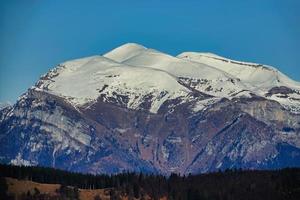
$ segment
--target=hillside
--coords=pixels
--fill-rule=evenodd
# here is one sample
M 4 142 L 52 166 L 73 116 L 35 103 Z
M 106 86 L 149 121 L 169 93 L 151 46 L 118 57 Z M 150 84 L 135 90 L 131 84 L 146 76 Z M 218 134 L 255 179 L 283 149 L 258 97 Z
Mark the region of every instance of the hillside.
M 286 199 L 293 200 L 299 199 L 300 195 L 300 168 L 267 171 L 249 170 L 245 171 L 237 170 L 228 170 L 221 172 L 205 174 L 184 176 L 173 174 L 169 177 L 165 177 L 158 175 L 151 175 L 127 173 L 109 176 L 105 175 L 92 176 L 92 175 L 77 174 L 49 168 L 29 167 L 21 167 L 2 165 L 0 167 L 0 197 L 4 199 L 14 199 L 13 196 L 20 200 L 31 199 L 47 199 L 51 200 L 58 199 L 62 200 L 71 199 L 89 200 L 110 199 L 136 199 L 185 200 L 220 199 L 236 200 L 240 199 L 249 200 L 271 199 L 276 200 Z
M 43 184 L 31 181 L 25 180 L 21 180 L 10 178 L 5 178 L 6 182 L 8 186 L 8 190 L 7 191 L 9 195 L 15 196 L 15 198 L 21 200 L 27 198 L 28 198 L 29 194 L 38 196 L 40 196 L 35 198 L 46 198 L 46 197 L 50 198 L 57 199 L 62 196 L 59 191 L 62 185 L 58 184 Z M 110 198 L 110 189 L 96 189 L 92 190 L 86 189 L 78 189 L 79 199 L 82 200 L 94 200 L 98 197 L 102 200 L 109 200 Z M 36 197 L 32 197 L 33 199 Z M 72 188 L 71 186 L 70 189 Z

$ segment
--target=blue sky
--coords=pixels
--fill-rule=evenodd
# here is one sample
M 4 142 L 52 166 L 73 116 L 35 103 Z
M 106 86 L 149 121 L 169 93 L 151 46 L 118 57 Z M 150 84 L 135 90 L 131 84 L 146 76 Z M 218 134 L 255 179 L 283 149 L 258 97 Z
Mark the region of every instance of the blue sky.
M 212 52 L 227 57 L 239 60 L 257 62 L 274 66 L 295 80 L 300 81 L 300 0 L 258 0 L 244 1 L 238 0 L 182 1 L 170 0 L 158 1 L 154 0 L 142 1 L 116 1 L 112 0 L 102 1 L 50 0 L 46 1 L 32 0 L 2 0 L 0 6 L 0 102 L 7 101 L 14 102 L 18 96 L 37 81 L 40 76 L 59 63 L 70 59 L 103 53 L 124 43 L 135 42 L 174 55 L 184 51 Z

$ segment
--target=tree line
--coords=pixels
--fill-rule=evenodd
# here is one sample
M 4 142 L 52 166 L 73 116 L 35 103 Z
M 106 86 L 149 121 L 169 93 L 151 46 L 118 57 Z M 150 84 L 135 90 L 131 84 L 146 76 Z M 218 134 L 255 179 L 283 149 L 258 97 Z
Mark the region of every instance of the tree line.
M 111 199 L 117 200 L 123 195 L 127 195 L 129 200 L 134 198 L 143 199 L 147 195 L 154 199 L 158 199 L 162 197 L 166 197 L 171 200 L 201 200 L 218 199 L 227 200 L 242 199 L 247 200 L 258 199 L 270 199 L 274 200 L 285 199 L 300 199 L 300 168 L 289 168 L 269 171 L 267 170 L 228 170 L 205 174 L 182 176 L 173 173 L 169 177 L 157 174 L 149 174 L 126 172 L 114 175 L 95 175 L 69 172 L 51 168 L 16 166 L 0 164 L 0 177 L 9 177 L 43 183 L 62 184 L 60 193 L 78 196 L 76 192 L 78 188 L 85 189 L 96 189 L 111 188 Z M 0 197 L 5 194 L 5 183 L 0 183 Z M 69 191 L 67 186 L 72 186 L 74 190 Z

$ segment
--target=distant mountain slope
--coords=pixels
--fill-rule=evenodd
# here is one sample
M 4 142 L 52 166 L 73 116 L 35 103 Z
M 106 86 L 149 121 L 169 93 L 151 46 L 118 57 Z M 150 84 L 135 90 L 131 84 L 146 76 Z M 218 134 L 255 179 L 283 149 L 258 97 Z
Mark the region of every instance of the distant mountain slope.
M 229 168 L 278 168 L 290 166 L 300 166 L 300 84 L 290 79 L 274 68 L 259 64 L 235 61 L 211 54 L 190 52 L 183 53 L 176 57 L 136 44 L 130 43 L 121 46 L 102 56 L 94 56 L 65 62 L 60 64 L 39 79 L 36 84 L 20 97 L 16 104 L 0 111 L 0 162 L 21 165 L 37 165 L 50 166 L 75 171 L 97 173 L 116 173 L 124 170 L 150 172 L 167 174 L 174 172 L 185 174 L 212 171 Z

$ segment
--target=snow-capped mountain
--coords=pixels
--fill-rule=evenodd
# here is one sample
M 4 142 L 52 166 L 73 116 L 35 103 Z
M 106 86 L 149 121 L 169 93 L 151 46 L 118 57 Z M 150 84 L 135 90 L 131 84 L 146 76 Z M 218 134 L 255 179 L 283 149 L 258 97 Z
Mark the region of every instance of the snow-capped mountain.
M 14 106 L 1 110 L 0 117 L 0 145 L 0 161 L 5 163 L 50 166 L 75 171 L 98 173 L 116 173 L 124 170 L 165 173 L 175 172 L 184 173 L 197 173 L 229 168 L 273 168 L 289 166 L 300 166 L 300 83 L 293 81 L 273 67 L 260 64 L 236 61 L 208 53 L 185 52 L 175 57 L 134 43 L 128 43 L 110 51 L 102 56 L 98 55 L 62 63 L 40 78 L 35 85 L 22 95 Z

